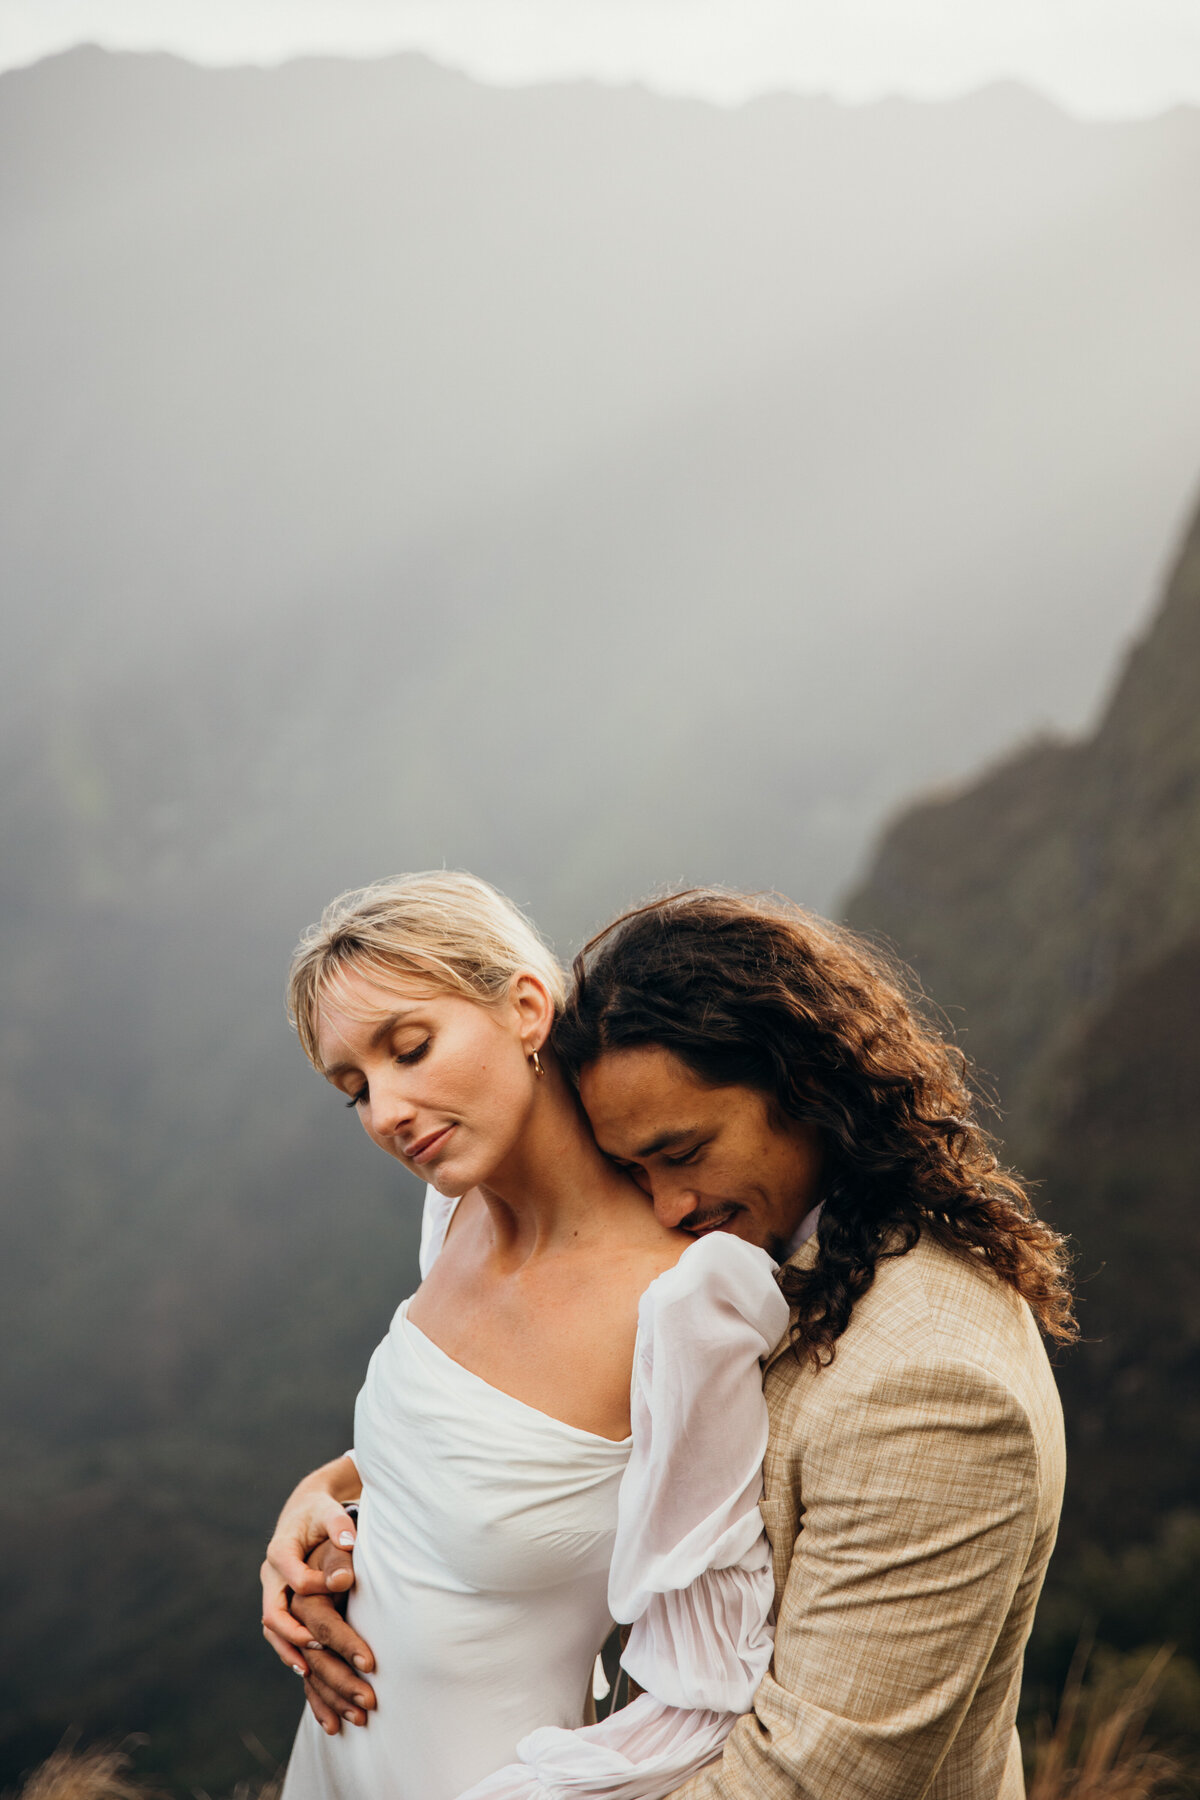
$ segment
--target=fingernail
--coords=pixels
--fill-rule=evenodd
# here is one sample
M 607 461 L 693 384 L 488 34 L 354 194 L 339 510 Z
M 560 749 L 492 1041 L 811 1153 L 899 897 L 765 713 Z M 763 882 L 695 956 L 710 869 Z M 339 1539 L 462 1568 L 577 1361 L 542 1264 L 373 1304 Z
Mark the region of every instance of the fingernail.
M 356 1694 L 354 1698 L 356 1705 L 366 1711 L 369 1698 L 364 1694 Z
M 308 1650 L 318 1650 L 322 1647 L 319 1642 L 315 1640 L 309 1640 L 304 1647 Z
M 355 1714 L 350 1710 L 348 1709 L 344 1711 L 343 1716 L 348 1722 L 355 1723 Z
M 352 1659 L 354 1666 L 364 1673 L 368 1668 L 367 1658 L 360 1654 L 355 1654 Z
M 291 1666 L 294 1673 L 304 1678 L 307 1672 L 304 1666 L 298 1663 L 293 1663 Z
M 337 1541 L 340 1546 L 345 1547 L 351 1547 L 354 1543 L 354 1535 L 348 1531 L 343 1531 L 339 1536 Z

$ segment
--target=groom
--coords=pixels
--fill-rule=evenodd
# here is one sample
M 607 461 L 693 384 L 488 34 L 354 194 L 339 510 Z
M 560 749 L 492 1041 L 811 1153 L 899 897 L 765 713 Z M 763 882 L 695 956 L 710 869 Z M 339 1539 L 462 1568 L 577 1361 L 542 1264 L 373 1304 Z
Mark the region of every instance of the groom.
M 762 1511 L 773 1552 L 777 1623 L 774 1662 L 719 1758 L 672 1797 L 676 1800 L 1015 1800 L 1025 1792 L 1015 1725 L 1022 1657 L 1057 1528 L 1064 1469 L 1062 1414 L 1038 1328 L 1064 1342 L 1074 1335 L 1062 1242 L 1036 1218 L 1018 1181 L 998 1168 L 973 1117 L 955 1057 L 908 1003 L 895 974 L 867 945 L 782 902 L 701 890 L 652 903 L 618 919 L 576 960 L 574 992 L 555 1034 L 555 1049 L 574 1076 L 600 1146 L 645 1189 L 662 1221 L 694 1234 L 725 1229 L 771 1250 L 791 1309 L 791 1333 L 766 1361 L 764 1383 L 770 1418 Z M 370 1655 L 325 1597 L 294 1599 L 293 1608 L 328 1651 L 310 1651 L 309 1697 L 321 1717 L 366 1720 L 353 1696 L 371 1693 L 349 1659 Z

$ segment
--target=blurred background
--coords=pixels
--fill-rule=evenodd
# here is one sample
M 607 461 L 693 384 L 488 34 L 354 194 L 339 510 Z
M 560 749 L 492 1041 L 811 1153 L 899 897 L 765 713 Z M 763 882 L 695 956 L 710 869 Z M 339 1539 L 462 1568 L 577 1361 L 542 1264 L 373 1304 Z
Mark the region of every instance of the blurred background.
M 138 1761 L 180 1796 L 221 1792 L 286 1754 L 299 1696 L 258 1636 L 257 1562 L 280 1500 L 301 1472 L 344 1448 L 364 1362 L 414 1278 L 419 1202 L 302 1060 L 282 1013 L 291 944 L 334 891 L 405 868 L 468 866 L 528 906 L 565 957 L 616 908 L 665 883 L 765 885 L 890 939 L 912 963 L 999 1100 L 997 1131 L 1077 1250 L 1086 1343 L 1059 1361 L 1072 1456 L 1064 1529 L 1027 1664 L 1027 1720 L 1052 1703 L 1082 1633 L 1098 1676 L 1133 1677 L 1164 1641 L 1179 1646 L 1156 1700 L 1155 1732 L 1195 1751 L 1200 1705 L 1200 521 L 1200 27 L 1164 1 L 1126 35 L 1088 10 L 1085 35 L 964 36 L 943 7 L 859 5 L 859 38 L 766 32 L 764 10 L 649 3 L 639 25 L 580 5 L 574 39 L 537 6 L 187 7 L 26 5 L 0 0 L 0 721 L 0 1104 L 4 1141 L 0 1370 L 9 1533 L 0 1677 L 0 1785 L 63 1739 L 145 1733 Z

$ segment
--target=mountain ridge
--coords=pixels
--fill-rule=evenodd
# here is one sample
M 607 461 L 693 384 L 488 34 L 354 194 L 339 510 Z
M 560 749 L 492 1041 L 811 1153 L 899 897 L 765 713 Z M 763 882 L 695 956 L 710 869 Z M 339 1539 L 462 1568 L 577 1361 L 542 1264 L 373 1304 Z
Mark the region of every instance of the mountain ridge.
M 1067 1427 L 1068 1481 L 1060 1540 L 1026 1665 L 1027 1686 L 1049 1692 L 1061 1680 L 1081 1631 L 1093 1633 L 1111 1656 L 1144 1654 L 1144 1645 L 1169 1640 L 1179 1645 L 1177 1728 L 1194 1731 L 1200 1684 L 1200 1537 L 1200 1211 L 1195 1204 L 1200 1171 L 1200 1017 L 1200 510 L 1182 537 L 1156 617 L 1127 655 L 1102 716 L 1086 737 L 1027 747 L 951 797 L 925 801 L 893 822 L 848 910 L 852 923 L 885 936 L 915 966 L 928 997 L 960 1026 L 960 1043 L 1000 1091 L 1003 1154 L 1033 1178 L 1037 1207 L 1068 1238 L 1075 1260 L 1082 1341 L 1057 1361 Z
M 1085 737 L 1034 742 L 949 795 L 912 807 L 885 832 L 867 879 L 847 901 L 848 918 L 886 933 L 914 966 L 938 1004 L 969 1021 L 969 1040 L 1006 1100 L 1010 1135 L 1026 1156 L 1037 1153 L 1044 1115 L 1043 1089 L 1071 1039 L 1101 1012 L 1119 985 L 1178 949 L 1200 925 L 1200 524 L 1197 512 L 1181 536 L 1155 617 L 1129 649 L 1095 729 Z M 965 957 L 964 943 L 1001 948 L 997 959 L 978 949 Z

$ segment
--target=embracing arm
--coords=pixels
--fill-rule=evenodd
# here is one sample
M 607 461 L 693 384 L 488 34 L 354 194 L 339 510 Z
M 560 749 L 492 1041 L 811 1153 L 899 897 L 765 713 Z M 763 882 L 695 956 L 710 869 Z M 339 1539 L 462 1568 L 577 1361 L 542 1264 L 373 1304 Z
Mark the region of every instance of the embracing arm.
M 303 1477 L 287 1500 L 277 1522 L 261 1570 L 264 1636 L 288 1667 L 297 1668 L 296 1650 L 311 1642 L 311 1632 L 289 1612 L 289 1594 L 306 1595 L 342 1593 L 352 1585 L 353 1573 L 340 1564 L 328 1576 L 308 1564 L 307 1558 L 326 1538 L 348 1549 L 353 1546 L 356 1527 L 343 1505 L 361 1496 L 361 1481 L 353 1457 L 346 1454 Z
M 806 1426 L 803 1477 L 804 1518 L 779 1614 L 773 1667 L 727 1741 L 721 1759 L 677 1792 L 676 1800 L 910 1800 L 927 1793 L 1002 1639 L 1017 1664 L 1030 1609 L 1013 1608 L 1039 1532 L 1040 1470 L 1031 1422 L 1009 1388 L 982 1368 L 955 1359 L 904 1361 L 858 1392 L 841 1392 Z
M 766 1254 L 721 1233 L 697 1243 L 642 1296 L 632 1392 L 633 1447 L 620 1492 L 608 1601 L 614 1618 L 631 1626 L 621 1663 L 643 1691 L 631 1705 L 577 1731 L 544 1726 L 517 1745 L 518 1760 L 470 1790 L 470 1800 L 659 1800 L 717 1754 L 736 1716 L 748 1705 L 772 1650 L 768 1619 L 774 1591 L 758 1502 L 767 1428 L 760 1359 L 771 1350 L 787 1324 L 787 1312 Z

